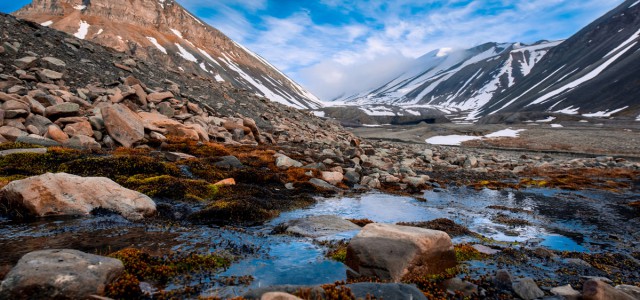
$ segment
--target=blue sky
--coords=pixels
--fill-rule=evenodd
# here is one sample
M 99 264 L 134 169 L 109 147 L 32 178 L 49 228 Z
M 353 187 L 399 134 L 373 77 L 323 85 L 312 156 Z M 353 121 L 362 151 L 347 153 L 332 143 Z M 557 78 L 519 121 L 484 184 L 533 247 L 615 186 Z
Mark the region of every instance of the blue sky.
M 388 75 L 408 64 L 415 58 L 432 50 L 445 47 L 467 48 L 487 42 L 520 42 L 529 43 L 544 39 L 554 40 L 568 37 L 609 10 L 620 4 L 622 0 L 399 0 L 392 1 L 370 0 L 176 0 L 196 15 L 240 43 L 264 57 L 285 73 L 325 100 L 344 92 L 358 91 L 368 86 L 375 85 L 386 79 Z M 22 0 L 4 1 L 0 2 L 0 12 L 10 12 L 30 2 Z

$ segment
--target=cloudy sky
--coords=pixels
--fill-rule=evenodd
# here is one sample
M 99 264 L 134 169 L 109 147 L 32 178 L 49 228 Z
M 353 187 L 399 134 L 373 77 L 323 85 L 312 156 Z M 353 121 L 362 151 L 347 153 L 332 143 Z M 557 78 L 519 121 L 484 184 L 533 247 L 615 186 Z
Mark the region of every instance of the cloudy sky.
M 268 60 L 292 78 L 302 84 L 325 101 L 344 93 L 351 93 L 379 84 L 412 60 L 432 50 L 445 47 L 467 48 L 487 42 L 519 42 L 530 43 L 543 39 L 553 40 L 567 38 L 601 15 L 623 2 L 623 0 L 399 0 L 392 1 L 372 0 L 196 0 L 176 0 L 202 19 Z M 0 11 L 9 12 L 29 2 L 22 0 L 8 1 L 0 0 Z

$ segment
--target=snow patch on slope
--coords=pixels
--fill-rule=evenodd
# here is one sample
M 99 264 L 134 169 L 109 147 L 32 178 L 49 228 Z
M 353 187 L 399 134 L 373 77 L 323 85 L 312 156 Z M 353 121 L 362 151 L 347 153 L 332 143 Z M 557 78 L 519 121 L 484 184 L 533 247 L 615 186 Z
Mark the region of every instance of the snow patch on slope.
M 180 44 L 176 43 L 175 44 L 180 52 L 178 53 L 177 54 L 184 58 L 186 60 L 192 61 L 193 62 L 197 62 L 197 61 L 196 57 L 181 46 Z
M 74 9 L 78 10 L 82 10 L 86 9 L 87 6 L 85 5 L 77 5 L 73 7 Z
M 146 37 L 155 47 L 165 54 L 167 54 L 167 49 L 162 46 L 161 46 L 155 38 L 151 37 Z
M 181 38 L 183 38 L 183 36 L 181 32 L 175 29 L 171 28 L 170 30 L 177 36 Z
M 88 32 L 90 25 L 85 21 L 81 20 L 79 23 L 79 27 L 78 31 L 74 34 L 74 36 L 80 39 L 85 39 L 86 36 Z
M 628 108 L 630 106 L 626 106 L 621 108 L 609 111 L 610 110 L 601 111 L 593 113 L 582 114 L 582 116 L 589 117 L 609 117 L 614 114 Z
M 484 138 L 502 138 L 506 137 L 511 138 L 519 137 L 519 133 L 524 131 L 527 129 L 520 129 L 514 130 L 509 128 L 502 130 L 489 134 L 485 135 L 484 137 L 478 136 L 454 135 L 440 136 L 436 136 L 426 139 L 425 142 L 434 145 L 459 145 L 463 142 L 474 140 L 478 140 Z
M 44 22 L 39 25 L 47 27 L 53 24 L 53 21 L 51 20 Z

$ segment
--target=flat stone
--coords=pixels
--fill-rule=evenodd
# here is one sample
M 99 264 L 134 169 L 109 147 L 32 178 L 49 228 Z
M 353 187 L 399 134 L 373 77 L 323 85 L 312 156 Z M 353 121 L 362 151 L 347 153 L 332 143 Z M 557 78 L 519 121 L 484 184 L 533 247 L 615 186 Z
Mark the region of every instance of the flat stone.
M 50 106 L 45 109 L 45 117 L 51 119 L 55 119 L 63 117 L 74 116 L 78 114 L 80 109 L 79 105 L 75 103 L 63 103 L 51 106 Z
M 173 162 L 184 160 L 194 159 L 196 158 L 195 156 L 184 153 L 176 152 L 166 152 L 165 154 L 165 158 L 170 161 Z
M 47 69 L 43 69 L 39 71 L 38 70 L 37 74 L 40 78 L 44 79 L 53 80 L 59 80 L 63 78 L 63 74 L 62 73 Z
M 174 97 L 173 93 L 169 91 L 164 91 L 166 92 L 155 92 L 147 95 L 146 100 L 147 98 L 147 101 L 155 103 L 159 103 L 163 100 L 167 99 L 172 98 Z
M 42 67 L 56 71 L 61 72 L 65 70 L 66 68 L 66 63 L 63 61 L 57 58 L 53 57 L 45 57 L 39 60 Z
M 0 299 L 86 299 L 95 294 L 104 294 L 105 287 L 124 272 L 123 263 L 117 259 L 84 253 L 76 250 L 66 250 L 51 249 L 31 252 L 23 256 L 12 270 L 6 276 L 0 287 Z
M 35 66 L 36 60 L 37 62 L 37 57 L 29 56 L 25 57 L 23 57 L 19 59 L 16 59 L 13 64 L 20 69 L 27 69 L 32 67 Z
M 51 139 L 36 135 L 30 135 L 26 136 L 21 136 L 16 139 L 16 143 L 17 142 L 48 147 L 61 146 L 61 143 Z
M 292 220 L 282 225 L 282 226 L 286 227 L 285 232 L 297 236 L 316 238 L 333 235 L 344 232 L 359 230 L 362 228 L 353 223 L 340 217 L 332 215 L 320 215 L 318 216 L 309 216 L 304 218 Z
M 81 121 L 83 122 L 74 123 L 66 125 L 63 131 L 66 133 L 71 137 L 79 135 L 89 136 L 93 136 L 93 132 L 91 124 L 87 121 Z
M 12 149 L 0 151 L 0 156 L 5 156 L 13 154 L 26 153 L 44 154 L 48 152 L 46 148 L 28 148 L 26 149 Z
M 344 178 L 343 174 L 340 172 L 330 172 L 324 171 L 322 172 L 321 173 L 321 178 L 325 181 L 329 183 L 334 185 L 340 183 Z

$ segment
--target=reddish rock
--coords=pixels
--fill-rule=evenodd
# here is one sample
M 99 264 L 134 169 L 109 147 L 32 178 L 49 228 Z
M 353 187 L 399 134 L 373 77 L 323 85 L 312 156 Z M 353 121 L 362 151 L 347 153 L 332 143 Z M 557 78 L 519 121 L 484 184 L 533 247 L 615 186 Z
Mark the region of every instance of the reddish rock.
M 4 204 L 8 209 L 19 211 L 25 215 L 39 216 L 88 215 L 94 208 L 102 208 L 111 210 L 119 213 L 126 218 L 133 220 L 138 220 L 156 213 L 155 203 L 147 196 L 138 192 L 124 188 L 110 179 L 102 177 L 84 177 L 63 173 L 47 173 L 45 174 L 11 182 L 0 191 L 0 203 Z
M 78 114 L 80 107 L 77 103 L 62 103 L 56 105 L 50 106 L 45 109 L 45 116 L 51 119 L 56 119 L 62 117 L 74 116 Z
M 105 126 L 110 136 L 125 147 L 131 147 L 136 143 L 140 141 L 144 138 L 144 127 L 143 120 L 126 106 L 121 104 L 117 104 L 105 107 L 101 110 Z
M 25 132 L 17 128 L 10 126 L 4 126 L 0 127 L 0 135 L 10 141 L 16 141 L 17 138 L 23 136 L 28 136 L 27 132 Z
M 321 178 L 325 181 L 331 184 L 335 185 L 338 183 L 342 182 L 342 181 L 344 177 L 342 173 L 340 172 L 326 172 L 326 171 L 321 173 Z
M 87 136 L 83 135 L 76 135 L 67 140 L 65 144 L 67 147 L 84 150 L 91 150 L 96 151 L 101 149 L 101 145 L 92 137 Z
M 215 183 L 214 184 L 214 185 L 219 186 L 231 186 L 236 184 L 236 182 L 234 178 L 226 178 L 228 179 L 221 180 Z
M 405 274 L 414 273 L 425 275 L 432 274 L 439 274 L 457 265 L 454 249 L 450 238 L 445 232 L 413 227 L 373 223 L 365 226 L 348 244 L 346 264 L 357 273 L 348 275 L 353 276 L 374 277 L 384 280 L 399 282 Z
M 142 118 L 144 127 L 152 131 L 160 132 L 168 137 L 172 136 L 176 137 L 185 138 L 197 141 L 199 140 L 199 136 L 197 131 L 177 121 L 170 119 L 163 115 L 157 113 L 139 112 L 138 115 Z
M 166 91 L 164 92 L 158 92 L 152 93 L 147 95 L 146 99 L 150 102 L 157 103 L 162 102 L 160 101 L 167 99 L 172 98 L 175 96 L 170 91 Z
M 93 135 L 93 131 L 91 125 L 88 121 L 81 121 L 83 122 L 74 123 L 66 125 L 63 131 L 67 134 L 72 137 L 78 135 L 83 135 L 89 137 Z
M 47 126 L 47 131 L 45 135 L 45 137 L 49 138 L 56 141 L 60 143 L 65 143 L 69 138 L 69 136 L 56 125 L 54 124 L 53 124 L 48 127 Z

